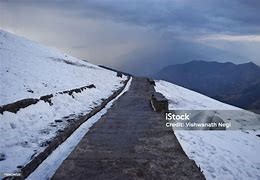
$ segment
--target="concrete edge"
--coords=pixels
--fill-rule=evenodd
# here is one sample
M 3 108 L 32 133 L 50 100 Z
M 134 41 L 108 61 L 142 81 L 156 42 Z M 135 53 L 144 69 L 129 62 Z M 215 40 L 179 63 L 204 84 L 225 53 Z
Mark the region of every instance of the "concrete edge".
M 79 93 L 83 91 L 88 88 L 88 89 L 95 88 L 96 88 L 94 84 L 92 84 L 78 88 L 63 91 L 52 94 L 44 95 L 37 99 L 35 98 L 28 98 L 19 100 L 15 102 L 3 105 L 0 106 L 0 114 L 3 114 L 3 112 L 7 111 L 9 112 L 16 113 L 21 109 L 25 108 L 31 105 L 35 104 L 41 100 L 45 102 L 49 103 L 49 105 L 52 105 L 51 99 L 54 95 L 61 94 L 68 94 L 71 96 L 73 96 L 73 93 Z

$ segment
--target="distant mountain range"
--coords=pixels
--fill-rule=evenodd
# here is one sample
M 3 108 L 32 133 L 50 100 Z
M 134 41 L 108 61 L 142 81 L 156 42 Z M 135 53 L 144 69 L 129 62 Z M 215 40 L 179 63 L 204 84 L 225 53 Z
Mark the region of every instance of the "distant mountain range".
M 165 80 L 176 84 L 196 91 L 226 103 L 240 107 L 246 109 L 260 109 L 260 67 L 255 64 L 251 62 L 237 65 L 229 62 L 225 63 L 200 61 L 193 61 L 183 64 L 171 65 L 164 68 L 153 76 L 155 77 L 153 78 Z

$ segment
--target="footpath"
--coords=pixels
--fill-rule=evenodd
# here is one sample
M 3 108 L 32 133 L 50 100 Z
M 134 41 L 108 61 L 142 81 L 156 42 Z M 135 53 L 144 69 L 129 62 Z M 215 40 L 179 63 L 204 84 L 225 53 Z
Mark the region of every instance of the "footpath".
M 205 179 L 204 176 L 193 160 L 189 159 L 182 149 L 171 128 L 165 127 L 165 122 L 161 113 L 153 111 L 151 104 L 151 93 L 155 91 L 153 87 L 146 78 L 134 78 L 129 90 L 118 99 L 108 111 L 90 130 L 83 138 L 74 150 L 62 164 L 51 179 L 61 179 L 65 180 L 78 179 L 141 179 Z

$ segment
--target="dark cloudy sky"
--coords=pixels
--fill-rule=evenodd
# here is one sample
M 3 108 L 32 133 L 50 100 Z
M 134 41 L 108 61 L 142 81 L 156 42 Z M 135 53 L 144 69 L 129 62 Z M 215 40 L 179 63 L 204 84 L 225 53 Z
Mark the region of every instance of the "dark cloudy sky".
M 141 74 L 151 73 L 151 71 L 156 71 L 166 65 L 185 62 L 198 59 L 211 61 L 216 60 L 221 62 L 230 61 L 236 63 L 240 63 L 251 61 L 260 65 L 260 0 L 84 0 L 0 0 L 0 28 L 42 43 L 49 46 L 55 47 L 74 56 L 84 59 L 96 64 L 103 64 Z

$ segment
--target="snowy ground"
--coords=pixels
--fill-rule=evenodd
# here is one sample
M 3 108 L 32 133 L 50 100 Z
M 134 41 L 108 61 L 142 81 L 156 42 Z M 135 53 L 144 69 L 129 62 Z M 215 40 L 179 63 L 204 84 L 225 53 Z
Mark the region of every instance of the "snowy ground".
M 40 96 L 89 85 L 90 84 L 95 84 L 102 93 L 108 94 L 115 86 L 119 86 L 119 82 L 123 79 L 116 77 L 116 73 L 99 67 L 57 51 L 53 49 L 45 47 L 39 44 L 18 36 L 9 33 L 4 31 L 0 30 L 0 82 L 1 86 L 0 97 L 0 105 L 7 104 L 22 99 L 32 97 L 38 98 Z
M 183 131 L 179 130 L 174 132 L 189 158 L 195 160 L 196 164 L 201 167 L 202 170 L 207 179 L 235 179 L 237 180 L 260 179 L 260 158 L 259 154 L 260 146 L 260 138 L 255 135 L 260 134 L 260 129 L 256 127 L 252 130 L 244 130 L 222 131 Z M 232 116 L 234 120 L 243 118 L 243 119 L 248 122 L 241 125 L 245 129 L 249 129 L 253 126 L 245 127 L 247 123 L 250 124 L 250 120 L 257 118 L 259 123 L 260 116 L 220 102 L 195 92 L 173 84 L 163 81 L 156 81 L 156 85 L 155 87 L 156 91 L 161 92 L 169 101 L 169 110 L 234 110 Z
M 117 77 L 115 72 L 109 71 L 81 60 L 77 59 L 66 54 L 60 53 L 55 50 L 47 48 L 36 43 L 6 32 L 0 30 L 0 101 L 0 105 L 11 103 L 21 99 L 34 97 L 34 98 L 53 93 L 52 106 L 42 101 L 20 110 L 16 113 L 6 112 L 0 115 L 0 130 L 1 134 L 0 143 L 0 172 L 13 172 L 17 170 L 17 166 L 23 166 L 46 147 L 46 143 L 52 138 L 61 130 L 77 117 L 87 113 L 104 99 L 110 96 L 116 90 L 123 86 L 123 82 L 127 77 Z M 60 91 L 73 89 L 88 85 L 94 84 L 97 88 L 86 89 L 80 93 L 73 93 L 73 97 L 67 94 L 54 94 Z
M 104 115 L 107 111 L 119 97 L 125 93 L 129 88 L 131 84 L 131 79 L 130 79 L 124 90 L 114 99 L 109 102 L 102 110 L 95 115 L 93 116 L 87 121 L 80 126 L 71 136 L 56 149 L 52 153 L 31 175 L 26 179 L 31 180 L 35 180 L 33 179 L 41 180 L 45 180 L 51 178 L 62 163 L 69 155 L 74 149 L 80 141 L 85 135 L 93 125 L 96 122 L 100 119 L 102 115 Z

